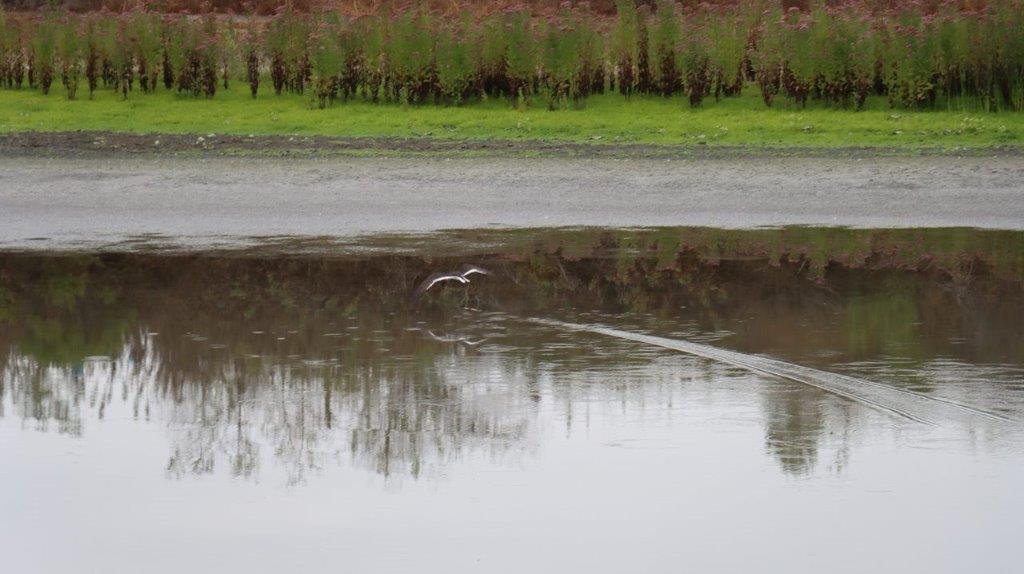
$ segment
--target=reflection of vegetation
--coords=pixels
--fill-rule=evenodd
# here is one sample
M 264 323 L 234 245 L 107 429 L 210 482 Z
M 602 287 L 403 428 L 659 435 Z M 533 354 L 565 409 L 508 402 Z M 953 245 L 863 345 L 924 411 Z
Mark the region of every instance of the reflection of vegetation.
M 919 313 L 917 294 L 904 290 L 896 293 L 854 297 L 846 304 L 843 315 L 847 318 L 844 326 L 848 339 L 848 346 L 852 354 L 863 356 L 873 355 L 900 354 L 906 356 L 920 357 L 926 354 L 919 348 L 921 344 Z
M 790 227 L 775 229 L 737 230 L 691 227 L 584 231 L 576 229 L 534 230 L 476 230 L 452 233 L 444 247 L 448 251 L 465 253 L 468 245 L 490 244 L 499 245 L 498 250 L 524 256 L 535 252 L 558 253 L 568 259 L 597 256 L 619 260 L 619 269 L 630 266 L 639 256 L 649 260 L 658 268 L 673 267 L 681 255 L 711 264 L 732 260 L 761 260 L 774 266 L 793 263 L 813 277 L 822 277 L 831 265 L 859 269 L 903 269 L 927 272 L 950 279 L 961 279 L 980 273 L 1019 283 L 1024 282 L 1024 234 L 1016 231 L 980 230 L 967 228 L 874 230 L 837 228 Z M 388 238 L 367 239 L 382 246 L 388 245 Z
M 818 466 L 822 443 L 831 443 L 835 448 L 829 467 L 835 471 L 841 471 L 847 462 L 852 414 L 851 404 L 840 401 L 824 401 L 825 396 L 808 387 L 798 386 L 788 386 L 783 390 L 763 394 L 765 427 L 765 447 L 778 461 L 783 470 L 788 474 L 802 476 L 811 474 Z
M 44 364 L 64 365 L 79 362 L 89 355 L 107 355 L 119 350 L 126 329 L 131 321 L 132 309 L 118 304 L 120 284 L 95 272 L 103 265 L 91 258 L 28 258 L 14 257 L 9 262 L 11 271 L 20 271 L 6 280 L 7 287 L 0 285 L 0 321 L 5 321 L 16 335 L 19 349 Z M 32 267 L 26 270 L 22 266 L 27 264 Z
M 680 258 L 710 264 L 733 260 L 757 260 L 775 266 L 793 263 L 814 278 L 821 278 L 834 266 L 852 269 L 900 269 L 924 272 L 943 279 L 968 281 L 975 275 L 989 276 L 1019 284 L 1024 283 L 1024 232 L 959 228 L 931 229 L 866 229 L 791 227 L 775 229 L 736 230 L 695 227 L 597 230 L 576 228 L 507 230 L 462 230 L 424 236 L 386 235 L 336 242 L 324 239 L 282 238 L 247 250 L 250 256 L 275 256 L 284 253 L 346 253 L 358 255 L 369 251 L 400 251 L 425 257 L 458 257 L 477 256 L 482 253 L 497 253 L 523 261 L 555 255 L 564 260 L 587 258 L 615 259 L 617 269 L 627 269 L 639 257 L 653 262 L 658 269 L 676 266 Z
M 826 425 L 820 403 L 814 399 L 818 393 L 803 387 L 794 387 L 787 392 L 766 395 L 765 400 L 770 401 L 765 410 L 765 442 L 767 450 L 777 458 L 785 471 L 790 474 L 801 475 L 809 474 L 817 462 L 818 450 L 818 442 Z
M 22 351 L 47 364 L 67 364 L 91 355 L 108 355 L 118 350 L 127 324 L 124 319 L 111 318 L 107 321 L 97 321 L 94 328 L 92 323 L 70 323 L 66 317 L 51 317 L 41 318 L 33 317 L 26 322 L 26 336 L 18 343 Z
M 135 417 L 167 420 L 175 440 L 166 470 L 172 475 L 210 472 L 227 466 L 235 476 L 254 476 L 267 456 L 284 463 L 295 480 L 333 458 L 348 456 L 379 473 L 420 475 L 472 451 L 513 456 L 529 440 L 539 399 L 536 366 L 530 354 L 486 355 L 466 344 L 438 342 L 411 328 L 448 322 L 463 300 L 463 289 L 440 290 L 420 302 L 407 295 L 430 270 L 453 267 L 465 259 L 453 248 L 445 257 L 383 256 L 360 259 L 108 255 L 101 257 L 0 256 L 0 409 L 10 403 L 16 416 L 69 433 L 82 433 L 82 408 L 94 409 L 101 418 L 113 400 L 130 406 Z M 765 352 L 800 361 L 820 361 L 819 349 L 850 360 L 896 355 L 921 361 L 938 356 L 1024 364 L 1024 333 L 1020 332 L 1023 234 L 954 230 L 950 232 L 822 230 L 798 229 L 743 231 L 667 229 L 638 231 L 552 231 L 530 236 L 507 232 L 501 251 L 472 258 L 492 268 L 498 276 L 474 282 L 470 293 L 473 306 L 514 313 L 571 314 L 592 310 L 623 315 L 642 328 L 732 334 L 721 343 L 747 352 Z M 826 417 L 803 392 L 766 399 L 766 445 L 789 472 L 802 473 L 813 467 Z M 553 360 L 590 367 L 622 365 L 623 357 L 596 357 L 583 345 L 561 345 Z M 572 393 L 562 398 L 572 413 Z
M 11 293 L 0 284 L 0 324 L 5 324 L 10 322 L 13 316 L 13 297 Z

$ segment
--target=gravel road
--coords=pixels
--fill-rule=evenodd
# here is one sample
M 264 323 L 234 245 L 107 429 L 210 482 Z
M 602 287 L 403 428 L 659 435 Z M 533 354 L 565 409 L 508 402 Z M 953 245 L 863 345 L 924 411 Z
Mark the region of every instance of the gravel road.
M 382 233 L 421 232 L 457 228 L 567 226 L 712 226 L 732 228 L 785 225 L 820 225 L 866 227 L 966 227 L 1024 229 L 1024 161 L 1019 157 L 975 157 L 689 159 L 447 158 L 357 158 L 286 159 L 114 157 L 82 158 L 0 157 L 0 248 L 47 249 L 105 245 L 154 237 L 191 246 L 259 236 L 346 237 Z

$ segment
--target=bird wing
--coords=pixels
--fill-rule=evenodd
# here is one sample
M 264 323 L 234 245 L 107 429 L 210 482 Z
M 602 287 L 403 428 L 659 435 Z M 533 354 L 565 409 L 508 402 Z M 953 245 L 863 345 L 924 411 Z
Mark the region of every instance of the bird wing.
M 477 273 L 490 276 L 491 272 L 478 266 L 474 265 L 464 265 L 461 271 L 461 276 L 464 278 L 474 273 Z
M 415 292 L 417 295 L 421 295 L 438 283 L 443 281 L 460 280 L 460 276 L 449 273 L 436 273 L 429 276 L 416 288 Z

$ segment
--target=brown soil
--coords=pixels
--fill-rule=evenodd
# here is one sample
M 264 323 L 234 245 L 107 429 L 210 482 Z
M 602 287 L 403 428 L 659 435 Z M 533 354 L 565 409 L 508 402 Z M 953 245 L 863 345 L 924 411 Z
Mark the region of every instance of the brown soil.
M 1024 155 L 1024 149 L 1015 147 L 944 151 L 937 149 L 912 150 L 876 147 L 826 148 L 633 144 L 597 144 L 496 140 L 441 140 L 429 138 L 396 138 L 265 135 L 257 136 L 177 134 L 140 134 L 109 132 L 17 132 L 0 134 L 0 157 L 25 156 L 61 157 L 127 155 L 298 156 L 363 155 L 451 155 L 576 157 L 673 158 L 802 157 L 867 157 L 921 155 L 941 155 L 1019 157 Z

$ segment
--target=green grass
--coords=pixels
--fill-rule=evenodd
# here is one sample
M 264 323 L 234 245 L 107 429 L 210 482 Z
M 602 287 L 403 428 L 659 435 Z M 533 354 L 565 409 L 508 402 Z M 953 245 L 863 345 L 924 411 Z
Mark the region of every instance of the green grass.
M 234 90 L 220 92 L 211 100 L 190 98 L 164 91 L 148 96 L 135 92 L 125 101 L 111 91 L 99 90 L 91 101 L 85 93 L 76 101 L 67 101 L 58 85 L 48 97 L 31 90 L 0 90 L 0 133 L 31 131 L 63 131 L 94 130 L 143 133 L 289 134 L 346 137 L 422 137 L 473 140 L 489 139 L 605 143 L 678 144 L 721 146 L 838 148 L 867 147 L 911 150 L 1006 147 L 1024 148 L 1024 113 L 992 113 L 974 110 L 912 111 L 890 109 L 883 98 L 870 99 L 866 110 L 859 112 L 815 106 L 800 110 L 780 101 L 775 108 L 766 108 L 751 87 L 743 97 L 715 102 L 709 99 L 701 109 L 691 109 L 683 98 L 639 97 L 628 100 L 617 94 L 590 97 L 583 109 L 547 110 L 541 101 L 521 109 L 514 109 L 505 101 L 489 101 L 461 107 L 378 105 L 362 102 L 339 103 L 324 110 L 316 109 L 308 96 L 265 94 L 251 100 L 244 85 L 236 82 Z

